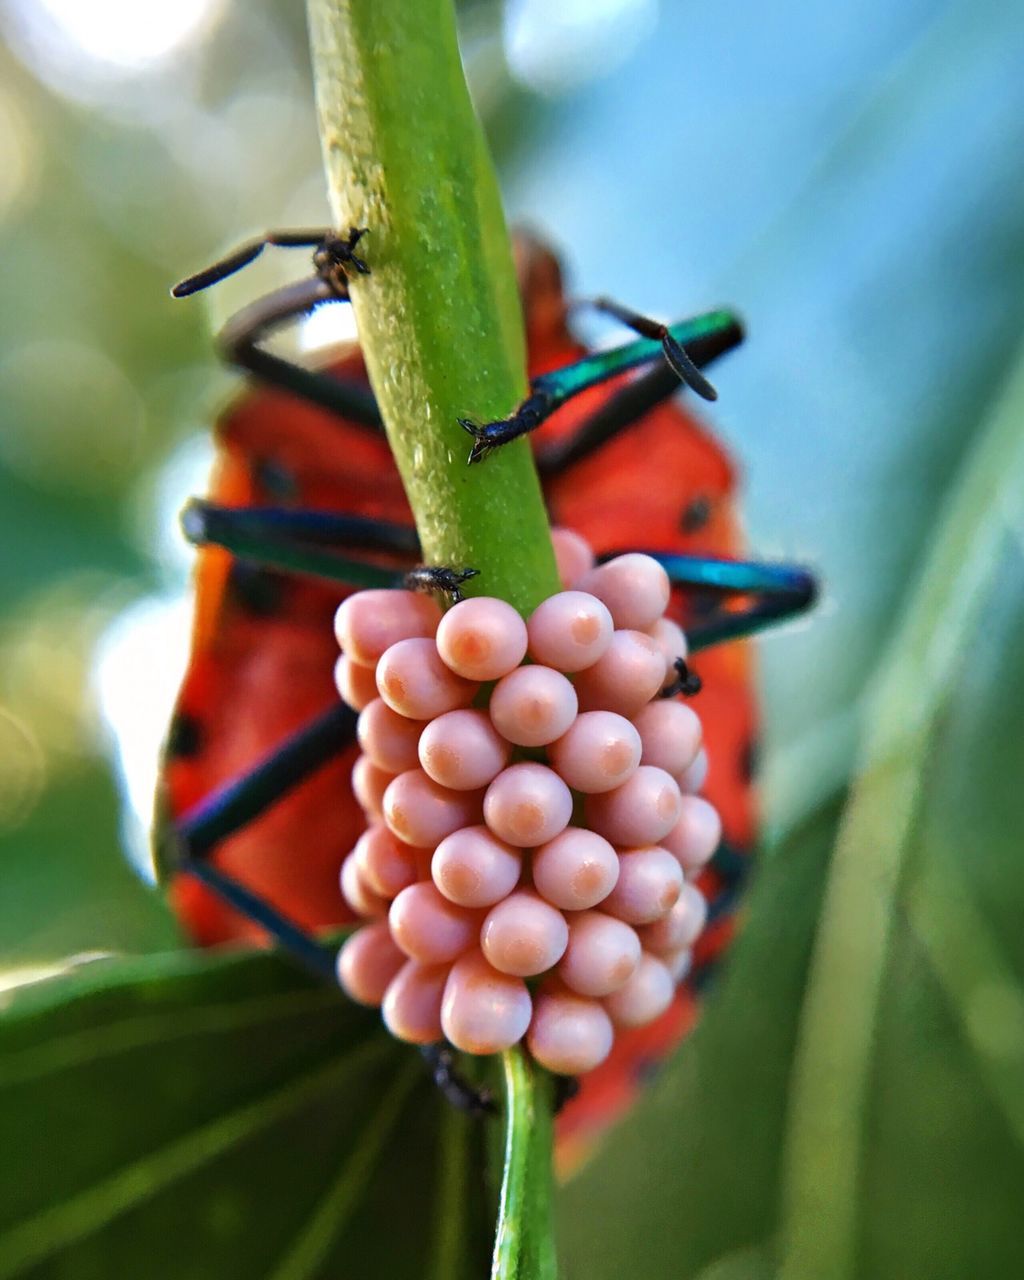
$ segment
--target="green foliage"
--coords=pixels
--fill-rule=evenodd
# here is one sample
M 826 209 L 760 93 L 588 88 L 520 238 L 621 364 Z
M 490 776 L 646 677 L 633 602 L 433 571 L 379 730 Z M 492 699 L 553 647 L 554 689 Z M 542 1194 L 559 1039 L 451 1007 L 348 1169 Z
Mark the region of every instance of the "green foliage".
M 1018 720 L 1024 700 L 1024 572 L 1019 535 L 1024 489 L 1024 361 L 978 442 L 930 553 L 904 623 L 881 670 L 862 764 L 829 856 L 834 817 L 828 810 L 774 852 L 751 901 L 749 926 L 706 1022 L 631 1123 L 564 1197 L 566 1274 L 617 1277 L 628 1263 L 646 1278 L 871 1280 L 917 1274 L 938 1280 L 1015 1275 L 1022 1259 L 1017 1209 L 1024 1190 L 1024 939 L 1018 918 L 1024 875 L 1018 836 L 1024 822 L 1024 742 Z M 622 1230 L 600 1232 L 617 1204 Z
M 97 961 L 77 974 L 24 990 L 0 1023 L 0 1112 L 4 1119 L 4 1157 L 0 1179 L 0 1276 L 106 1278 L 114 1274 L 183 1280 L 211 1276 L 283 1280 L 426 1276 L 439 1280 L 476 1280 L 486 1269 L 495 1188 L 488 1186 L 482 1151 L 484 1128 L 445 1106 L 415 1053 L 389 1038 L 376 1015 L 310 983 L 270 955 L 180 955 L 131 961 Z

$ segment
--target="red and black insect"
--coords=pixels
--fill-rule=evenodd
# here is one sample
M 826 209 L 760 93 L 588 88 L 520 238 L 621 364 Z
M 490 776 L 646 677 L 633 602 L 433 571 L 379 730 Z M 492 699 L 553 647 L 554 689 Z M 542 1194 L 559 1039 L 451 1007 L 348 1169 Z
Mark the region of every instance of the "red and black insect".
M 419 543 L 358 349 L 315 371 L 282 358 L 262 345 L 277 329 L 321 306 L 347 302 L 349 273 L 370 269 L 355 251 L 365 231 L 353 228 L 346 237 L 320 230 L 268 234 L 176 287 L 176 297 L 205 288 L 249 263 L 268 245 L 313 247 L 314 276 L 254 302 L 231 319 L 218 339 L 223 357 L 252 374 L 257 384 L 231 406 L 217 424 L 218 457 L 209 500 L 192 501 L 183 515 L 184 531 L 200 550 L 192 654 L 166 744 L 157 852 L 180 917 L 200 944 L 271 935 L 294 956 L 333 983 L 335 950 L 317 942 L 316 931 L 351 920 L 338 888 L 338 867 L 362 830 L 364 818 L 349 789 L 356 716 L 337 699 L 332 621 L 339 602 L 356 587 L 406 584 L 457 593 L 461 574 L 448 566 L 418 567 Z M 695 657 L 710 766 L 705 792 L 723 816 L 725 840 L 702 879 L 711 919 L 677 1003 L 654 1025 L 620 1037 L 610 1060 L 589 1075 L 560 1118 L 562 1143 L 578 1146 L 625 1104 L 650 1066 L 675 1044 L 693 1018 L 693 999 L 727 941 L 758 825 L 751 771 L 757 727 L 749 647 L 743 637 L 808 607 L 816 594 L 812 577 L 798 568 L 741 560 L 732 464 L 718 443 L 671 399 L 682 381 L 707 399 L 716 394 L 699 369 L 741 342 L 742 330 L 731 313 L 718 311 L 668 328 L 604 299 L 595 304 L 633 329 L 639 339 L 610 352 L 591 354 L 572 336 L 558 261 L 547 248 L 527 236 L 516 243 L 529 353 L 530 395 L 508 420 L 481 426 L 467 419 L 472 463 L 515 436 L 530 434 L 553 522 L 575 528 L 604 556 L 641 548 L 663 561 L 676 587 L 676 608 Z

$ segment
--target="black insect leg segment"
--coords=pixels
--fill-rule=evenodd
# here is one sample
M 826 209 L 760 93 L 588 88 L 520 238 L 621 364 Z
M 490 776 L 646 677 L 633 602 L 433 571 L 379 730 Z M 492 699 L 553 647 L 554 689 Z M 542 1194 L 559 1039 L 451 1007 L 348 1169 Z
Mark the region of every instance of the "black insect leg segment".
M 644 316 L 606 297 L 599 297 L 590 304 L 596 309 L 613 316 L 639 335 L 660 342 L 667 362 L 679 379 L 706 400 L 713 401 L 717 399 L 717 392 L 710 382 L 702 375 L 697 365 L 682 345 L 673 335 L 668 326 Z
M 676 674 L 676 679 L 669 685 L 662 690 L 659 696 L 663 698 L 670 698 L 680 695 L 687 697 L 693 697 L 701 691 L 702 683 L 700 676 L 690 668 L 683 657 L 677 657 L 673 664 Z
M 241 777 L 217 789 L 177 821 L 175 833 L 178 848 L 183 856 L 194 859 L 204 856 L 222 840 L 247 825 L 291 791 L 333 760 L 355 740 L 356 713 L 344 703 L 340 703 L 312 721 L 286 740 Z
M 200 880 L 226 903 L 262 927 L 304 967 L 334 982 L 335 949 L 323 947 L 259 896 L 209 862 L 207 857 L 222 840 L 249 824 L 334 759 L 355 740 L 356 713 L 342 703 L 310 722 L 238 779 L 219 788 L 174 823 L 169 845 L 176 870 Z
M 455 1065 L 455 1054 L 451 1047 L 443 1042 L 422 1047 L 420 1051 L 436 1085 L 447 1101 L 458 1109 L 475 1115 L 493 1114 L 497 1109 L 490 1090 L 478 1088 L 465 1079 L 458 1071 Z
M 265 900 L 248 889 L 238 881 L 207 862 L 184 858 L 179 870 L 196 878 L 231 907 L 267 931 L 284 951 L 316 977 L 335 985 L 337 948 L 320 945 L 302 929 L 273 908 Z
M 468 418 L 458 418 L 459 424 L 474 440 L 468 460 L 472 464 L 483 460 L 495 449 L 535 430 L 545 421 L 558 406 L 555 398 L 543 389 L 532 392 L 517 408 L 509 418 L 481 425 Z
M 219 282 L 238 271 L 256 259 L 268 245 L 287 247 L 317 247 L 331 234 L 329 229 L 320 228 L 308 230 L 272 231 L 239 247 L 210 266 L 176 284 L 172 290 L 172 295 L 177 298 L 189 296 Z
M 340 305 L 347 301 L 347 293 L 318 276 L 278 290 L 248 305 L 233 316 L 222 329 L 216 341 L 224 360 L 247 371 L 260 380 L 278 387 L 361 426 L 381 431 L 382 420 L 371 390 L 363 384 L 342 379 L 330 373 L 311 370 L 266 350 L 260 343 L 282 326 L 324 305 Z
M 647 337 L 613 350 L 592 353 L 581 360 L 532 379 L 530 396 L 507 419 L 481 424 L 467 418 L 458 421 L 474 440 L 469 461 L 479 462 L 494 449 L 541 426 L 548 417 L 579 393 L 645 364 L 664 364 L 665 342 L 676 345 L 693 367 L 707 363 L 742 340 L 742 328 L 737 318 L 727 311 L 714 311 L 666 328 L 666 339 Z M 605 421 L 603 410 L 592 429 L 589 423 L 583 430 L 585 453 L 633 422 L 652 405 L 665 398 L 678 384 L 677 369 L 671 369 L 672 381 L 636 382 L 642 389 L 614 401 L 614 414 Z M 560 457 L 543 465 L 547 471 L 569 464 Z
M 406 589 L 428 593 L 435 592 L 445 596 L 454 604 L 462 600 L 461 585 L 479 574 L 478 570 L 471 568 L 457 570 L 445 567 L 420 566 L 407 572 L 402 579 L 402 584 Z
M 369 274 L 369 266 L 353 251 L 368 229 L 352 227 L 347 236 L 339 236 L 330 228 L 271 231 L 244 244 L 210 266 L 178 283 L 172 289 L 172 295 L 177 298 L 189 296 L 225 279 L 255 260 L 267 246 L 314 248 L 314 265 L 319 276 L 329 281 L 340 279 L 340 274 L 349 266 L 361 274 Z
M 213 865 L 208 856 L 219 842 L 241 829 L 330 762 L 355 740 L 356 714 L 341 703 L 297 732 L 240 778 L 214 792 L 175 824 L 171 838 L 177 871 L 196 878 L 232 908 L 264 929 L 290 957 L 320 979 L 336 986 L 336 948 L 323 945 L 232 876 Z M 446 1045 L 434 1045 L 421 1050 L 447 1101 L 475 1114 L 494 1110 L 490 1096 L 463 1079 L 455 1069 L 453 1051 Z
M 264 538 L 273 546 L 280 542 L 342 549 L 365 550 L 402 556 L 418 556 L 419 542 L 415 527 L 371 518 L 334 512 L 286 507 L 227 507 L 202 499 L 191 499 L 183 510 L 181 518 L 188 539 L 198 545 L 213 543 L 233 550 L 236 540 L 252 550 L 253 558 L 258 558 L 259 546 Z

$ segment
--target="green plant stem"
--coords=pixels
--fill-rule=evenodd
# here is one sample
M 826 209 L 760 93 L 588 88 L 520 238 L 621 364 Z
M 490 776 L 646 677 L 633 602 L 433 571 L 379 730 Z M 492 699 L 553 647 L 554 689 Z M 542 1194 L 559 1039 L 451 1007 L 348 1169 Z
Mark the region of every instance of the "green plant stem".
M 456 420 L 461 416 L 485 421 L 506 416 L 526 393 L 524 344 L 516 282 L 496 179 L 463 76 L 451 0 L 308 0 L 321 133 L 336 225 L 368 227 L 364 250 L 373 274 L 352 280 L 352 297 L 368 371 L 413 512 L 427 562 L 480 570 L 467 591 L 500 596 L 525 612 L 559 587 L 540 488 L 527 441 L 516 441 L 479 466 L 466 465 L 471 441 Z
M 530 1062 L 521 1048 L 515 1047 L 501 1055 L 507 1104 L 503 1177 L 491 1276 L 491 1280 L 554 1280 L 557 1269 L 552 1222 L 553 1186 L 551 1164 L 553 1079 Z
M 466 592 L 500 596 L 525 613 L 560 587 L 540 487 L 528 442 L 516 440 L 480 466 L 468 466 L 470 439 L 456 421 L 462 416 L 484 421 L 507 416 L 527 391 L 522 322 L 514 269 L 495 176 L 463 75 L 450 0 L 309 0 L 311 43 L 322 139 L 335 225 L 368 227 L 364 250 L 372 274 L 352 280 L 351 293 L 367 368 L 417 525 L 426 563 L 478 569 Z M 551 1223 L 552 1081 L 516 1048 L 503 1056 L 506 1114 L 505 1158 L 493 1280 L 550 1280 L 556 1269 Z

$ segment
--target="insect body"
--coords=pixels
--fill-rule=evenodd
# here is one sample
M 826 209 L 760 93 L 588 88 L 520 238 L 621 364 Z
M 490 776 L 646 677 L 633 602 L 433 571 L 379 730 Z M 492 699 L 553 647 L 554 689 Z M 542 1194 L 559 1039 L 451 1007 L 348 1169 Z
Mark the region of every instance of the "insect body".
M 283 322 L 347 295 L 346 271 L 366 269 L 353 252 L 361 234 L 285 233 L 248 246 L 176 290 L 191 293 L 250 262 L 266 243 L 315 245 L 316 276 L 251 305 L 230 322 L 220 339 L 225 353 L 259 380 L 221 417 L 211 499 L 186 510 L 185 530 L 200 547 L 192 657 L 168 737 L 164 768 L 160 848 L 178 914 L 199 943 L 273 933 L 315 969 L 333 965 L 311 933 L 350 918 L 339 891 L 337 869 L 365 823 L 348 785 L 355 753 L 353 714 L 337 701 L 332 616 L 351 588 L 399 583 L 418 559 L 418 541 L 357 350 L 321 371 L 306 370 L 267 351 L 261 343 Z M 581 1092 L 560 1117 L 563 1142 L 579 1145 L 628 1099 L 649 1066 L 675 1043 L 692 1017 L 692 996 L 730 933 L 733 907 L 757 828 L 751 765 L 757 728 L 749 647 L 741 642 L 713 648 L 810 604 L 814 583 L 799 570 L 741 562 L 732 465 L 719 444 L 670 398 L 683 378 L 704 395 L 714 394 L 698 368 L 740 341 L 741 329 L 727 312 L 667 329 L 614 304 L 602 304 L 641 336 L 616 352 L 591 355 L 572 337 L 558 263 L 548 249 L 524 237 L 517 245 L 530 362 L 531 396 L 507 423 L 465 424 L 474 436 L 474 461 L 516 434 L 530 434 L 553 522 L 579 530 L 600 554 L 639 548 L 660 556 L 677 585 L 677 610 L 694 650 L 710 769 L 704 791 L 723 816 L 725 841 L 702 882 L 713 917 L 679 1002 L 655 1025 L 623 1037 L 608 1062 L 586 1077 Z M 427 583 L 457 590 L 459 576 L 427 570 Z M 627 371 L 639 365 L 654 366 L 634 378 Z

